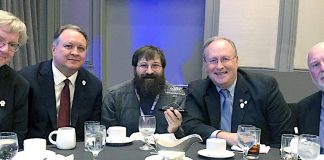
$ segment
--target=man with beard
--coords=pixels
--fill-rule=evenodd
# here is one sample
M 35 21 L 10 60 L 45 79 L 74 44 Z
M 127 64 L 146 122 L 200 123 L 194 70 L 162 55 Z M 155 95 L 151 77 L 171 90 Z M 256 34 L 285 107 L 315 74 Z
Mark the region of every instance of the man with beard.
M 126 81 L 111 88 L 109 90 L 103 101 L 101 122 L 107 127 L 114 126 L 123 126 L 127 128 L 127 136 L 129 136 L 133 133 L 138 131 L 138 123 L 140 115 L 154 115 L 156 118 L 156 133 L 174 133 L 178 137 L 183 137 L 183 132 L 180 126 L 182 122 L 182 116 L 180 112 L 172 107 L 163 111 L 161 111 L 164 107 L 175 102 L 183 108 L 184 98 L 180 96 L 175 98 L 171 95 L 166 94 L 164 90 L 173 86 L 165 81 L 164 70 L 166 65 L 166 61 L 162 50 L 153 46 L 145 46 L 136 50 L 132 58 L 132 64 L 134 71 L 134 79 Z
M 324 94 L 323 96 L 324 89 L 324 83 L 323 79 L 324 75 L 324 42 L 320 42 L 311 48 L 308 54 L 308 67 L 313 83 L 321 90 L 303 99 L 297 103 L 296 108 L 293 109 L 296 120 L 296 124 L 298 128 L 298 132 L 301 134 L 308 134 L 319 135 L 320 137 L 321 154 L 324 154 Z

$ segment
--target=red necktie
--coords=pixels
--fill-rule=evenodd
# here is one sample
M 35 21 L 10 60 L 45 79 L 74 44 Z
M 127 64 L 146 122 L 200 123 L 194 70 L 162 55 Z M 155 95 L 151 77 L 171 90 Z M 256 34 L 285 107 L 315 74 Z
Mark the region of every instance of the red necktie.
M 57 125 L 58 128 L 63 127 L 71 126 L 70 125 L 70 98 L 69 81 L 70 83 L 69 79 L 65 79 L 67 80 L 64 80 L 65 85 L 61 92 L 60 101 L 60 107 L 58 112 Z

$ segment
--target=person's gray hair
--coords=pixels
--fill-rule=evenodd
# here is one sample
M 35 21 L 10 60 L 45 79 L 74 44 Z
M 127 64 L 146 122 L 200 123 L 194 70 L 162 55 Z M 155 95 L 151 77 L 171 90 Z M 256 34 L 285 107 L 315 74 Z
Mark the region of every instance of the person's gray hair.
M 225 37 L 215 36 L 213 37 L 212 37 L 208 39 L 204 42 L 203 49 L 204 50 L 213 42 L 221 40 L 227 41 L 232 47 L 234 49 L 234 53 L 236 57 L 237 55 L 237 50 L 234 42 L 231 40 Z M 203 57 L 205 62 L 205 54 L 203 51 Z
M 5 32 L 12 33 L 19 33 L 19 38 L 18 42 L 20 46 L 25 45 L 27 41 L 28 37 L 27 35 L 26 26 L 19 18 L 15 16 L 11 13 L 3 10 L 0 10 L 0 27 L 7 26 L 9 27 L 9 30 Z

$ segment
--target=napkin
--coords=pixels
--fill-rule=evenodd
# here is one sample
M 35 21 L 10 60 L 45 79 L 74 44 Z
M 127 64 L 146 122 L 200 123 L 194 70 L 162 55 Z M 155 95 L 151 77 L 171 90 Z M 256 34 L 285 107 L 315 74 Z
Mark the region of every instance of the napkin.
M 270 149 L 270 146 L 266 146 L 265 144 L 260 144 L 260 149 L 259 153 L 268 153 Z M 231 148 L 231 150 L 238 151 L 243 151 L 241 148 L 236 145 L 233 145 Z
M 324 154 L 320 155 L 315 159 L 318 160 L 323 160 L 324 159 L 324 155 L 322 155 Z
M 65 157 L 65 156 L 58 154 L 53 155 L 51 156 L 46 158 L 46 160 L 74 160 L 74 155 L 72 154 L 68 156 Z

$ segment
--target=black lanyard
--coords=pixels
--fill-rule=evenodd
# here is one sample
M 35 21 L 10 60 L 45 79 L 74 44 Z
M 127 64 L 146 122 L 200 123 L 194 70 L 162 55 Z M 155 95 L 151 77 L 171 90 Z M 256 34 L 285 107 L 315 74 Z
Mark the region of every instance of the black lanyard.
M 159 93 L 155 98 L 153 103 L 149 112 L 149 115 L 153 115 L 154 110 L 156 105 L 159 98 Z M 138 100 L 140 103 L 140 97 L 136 89 L 135 88 L 135 93 Z M 140 111 L 142 116 L 145 115 L 140 105 Z

